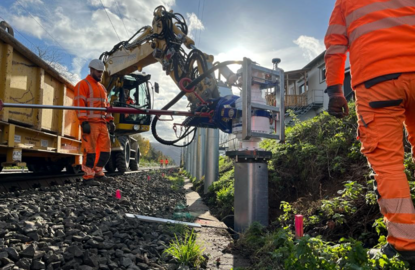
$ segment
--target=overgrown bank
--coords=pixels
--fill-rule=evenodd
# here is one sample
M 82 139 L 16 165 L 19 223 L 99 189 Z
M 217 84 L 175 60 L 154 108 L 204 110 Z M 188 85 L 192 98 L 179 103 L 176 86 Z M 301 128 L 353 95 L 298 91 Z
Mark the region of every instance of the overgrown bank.
M 354 269 L 353 266 L 360 267 L 355 269 L 374 269 L 377 264 L 385 269 L 404 269 L 402 264 L 396 261 L 380 260 L 369 260 L 366 254 L 367 249 L 385 243 L 386 230 L 377 205 L 373 187 L 374 180 L 371 176 L 371 171 L 364 156 L 360 152 L 360 142 L 356 140 L 357 128 L 355 111 L 352 109 L 350 115 L 341 121 L 325 113 L 301 123 L 294 118 L 295 125 L 286 129 L 286 144 L 280 144 L 270 140 L 263 140 L 262 148 L 272 152 L 273 156 L 269 164 L 269 201 L 271 225 L 267 229 L 251 228 L 236 244 L 243 252 L 247 252 L 255 264 L 254 269 Z M 216 213 L 222 218 L 233 214 L 233 188 L 234 176 L 232 162 L 221 156 L 220 165 L 220 180 L 214 183 L 205 199 L 211 208 L 217 209 Z M 310 235 L 300 241 L 295 240 L 292 235 L 294 214 L 302 214 L 305 218 L 305 234 Z M 412 192 L 415 188 L 413 174 L 415 167 L 411 160 L 410 148 L 406 146 L 405 167 Z M 195 183 L 200 189 L 202 183 Z M 350 108 L 354 108 L 354 104 L 348 104 Z

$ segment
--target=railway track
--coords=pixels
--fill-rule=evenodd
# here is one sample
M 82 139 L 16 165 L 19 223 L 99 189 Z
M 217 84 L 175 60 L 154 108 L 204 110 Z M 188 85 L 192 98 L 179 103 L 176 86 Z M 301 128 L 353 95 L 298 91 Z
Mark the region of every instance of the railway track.
M 64 172 L 58 174 L 54 173 L 33 173 L 25 171 L 17 170 L 6 170 L 0 174 L 0 193 L 15 192 L 21 190 L 44 187 L 49 187 L 59 185 L 72 184 L 82 182 L 82 177 L 83 173 L 77 174 L 71 174 Z M 139 174 L 143 172 L 151 171 L 156 170 L 166 170 L 176 168 L 172 166 L 167 168 L 151 167 L 145 167 L 141 168 L 137 171 L 132 171 L 126 172 L 123 174 Z M 123 175 L 122 173 L 106 173 L 110 176 L 115 177 Z

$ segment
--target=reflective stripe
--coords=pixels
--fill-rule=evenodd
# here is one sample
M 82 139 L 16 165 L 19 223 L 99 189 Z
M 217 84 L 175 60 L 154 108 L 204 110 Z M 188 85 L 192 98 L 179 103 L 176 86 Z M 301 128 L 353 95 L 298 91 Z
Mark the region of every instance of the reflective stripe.
M 95 173 L 95 172 L 92 168 L 85 166 L 87 165 L 82 165 L 82 170 L 84 171 L 84 175 L 83 178 L 86 179 L 90 179 L 94 177 Z
M 407 25 L 415 25 L 415 15 L 409 15 L 411 16 L 395 17 L 390 17 L 370 23 L 361 26 L 357 28 L 350 34 L 349 39 L 349 44 L 351 44 L 358 38 L 368 33 L 378 30 L 385 29 L 398 26 Z
M 94 98 L 93 91 L 91 84 L 85 79 L 84 81 L 86 81 L 88 85 L 89 89 L 90 94 L 89 92 L 88 104 L 88 107 L 93 107 L 93 101 L 89 100 L 93 98 Z
M 88 118 L 103 118 L 106 116 L 103 114 L 95 114 L 94 111 L 90 111 L 89 115 L 88 113 Z
M 348 47 L 344 45 L 331 45 L 326 51 L 326 55 L 339 54 L 344 54 L 348 51 Z
M 89 107 L 94 108 L 94 102 L 98 102 L 102 103 L 100 108 L 105 108 L 106 103 L 107 101 L 105 97 L 105 91 L 104 93 L 104 98 L 99 91 L 99 97 L 94 97 L 94 91 L 92 86 L 90 82 L 86 79 L 82 80 L 87 83 L 89 90 L 89 97 L 85 97 L 84 95 L 80 95 L 80 89 L 81 81 L 78 85 L 77 90 L 77 95 L 74 100 L 76 100 L 77 106 L 81 106 L 79 100 L 84 100 L 86 104 L 81 107 Z M 83 110 L 81 111 L 77 111 L 77 114 L 78 118 L 81 117 L 86 117 L 89 119 L 97 118 L 104 119 L 106 114 L 106 111 L 98 112 L 90 110 L 87 111 Z M 106 91 L 104 87 L 100 84 L 97 86 L 102 88 L 98 90 Z
M 332 24 L 334 25 L 329 25 L 328 30 L 327 28 L 326 36 L 329 35 L 335 34 L 347 36 L 347 30 L 346 26 L 337 24 Z
M 389 235 L 396 238 L 405 239 L 415 240 L 415 224 L 405 224 L 401 223 L 387 222 L 387 226 L 388 234 Z
M 378 201 L 382 214 L 386 214 L 390 213 L 395 214 L 415 214 L 415 211 L 413 203 L 411 198 L 397 198 L 387 199 L 383 198 Z
M 74 100 L 78 100 L 81 99 L 86 101 L 87 98 L 85 96 L 79 95 L 75 97 Z
M 88 101 L 96 101 L 105 102 L 106 101 L 105 98 L 87 98 Z
M 370 14 L 370 13 L 388 9 L 398 9 L 404 7 L 415 7 L 414 1 L 412 0 L 389 0 L 391 1 L 383 2 L 377 2 L 360 8 L 356 10 L 349 14 L 346 18 L 346 24 L 348 28 L 354 21 L 359 19 L 366 15 Z

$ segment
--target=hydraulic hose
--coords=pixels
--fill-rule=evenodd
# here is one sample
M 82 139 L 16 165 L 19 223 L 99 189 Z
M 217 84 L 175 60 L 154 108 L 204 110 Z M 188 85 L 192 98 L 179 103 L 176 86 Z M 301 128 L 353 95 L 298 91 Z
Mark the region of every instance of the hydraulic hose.
M 186 89 L 190 89 L 200 83 L 200 82 L 211 74 L 218 69 L 228 65 L 235 64 L 240 64 L 240 65 L 244 62 L 240 61 L 225 61 L 214 66 L 206 72 L 202 74 L 187 85 Z M 181 140 L 189 134 L 187 133 L 183 134 L 179 139 L 171 141 L 167 141 L 159 137 L 156 130 L 156 126 L 158 119 L 157 115 L 153 120 L 151 126 L 151 130 L 154 137 L 157 141 L 163 144 L 168 145 L 172 145 L 178 147 L 183 147 L 185 146 L 176 145 L 174 144 Z M 175 104 L 185 95 L 185 91 L 181 91 L 181 92 L 162 108 L 162 110 L 167 110 Z M 192 139 L 186 146 L 192 142 L 194 138 L 195 134 Z M 197 129 L 197 128 L 196 128 L 189 132 L 195 131 L 193 132 L 195 133 Z

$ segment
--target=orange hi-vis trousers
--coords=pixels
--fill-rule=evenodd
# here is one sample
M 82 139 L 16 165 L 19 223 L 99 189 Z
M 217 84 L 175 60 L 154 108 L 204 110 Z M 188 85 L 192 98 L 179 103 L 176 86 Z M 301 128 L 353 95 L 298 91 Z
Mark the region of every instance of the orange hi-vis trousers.
M 358 136 L 361 142 L 361 151 L 367 158 L 375 174 L 375 190 L 381 212 L 384 216 L 388 232 L 387 241 L 399 251 L 415 251 L 415 210 L 411 197 L 409 184 L 404 169 L 403 127 L 405 127 L 412 147 L 412 157 L 415 161 L 415 72 L 413 73 L 403 73 L 396 79 L 385 81 L 368 88 L 363 84 L 358 85 L 355 90 L 356 98 L 356 108 L 358 120 Z
M 82 170 L 84 171 L 83 179 L 91 179 L 97 176 L 104 176 L 103 168 L 109 160 L 110 156 L 111 147 L 109 135 L 106 123 L 102 122 L 95 123 L 90 121 L 91 130 L 90 134 L 82 134 L 83 158 Z

